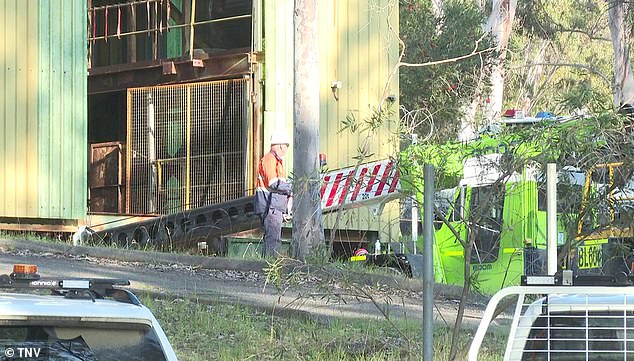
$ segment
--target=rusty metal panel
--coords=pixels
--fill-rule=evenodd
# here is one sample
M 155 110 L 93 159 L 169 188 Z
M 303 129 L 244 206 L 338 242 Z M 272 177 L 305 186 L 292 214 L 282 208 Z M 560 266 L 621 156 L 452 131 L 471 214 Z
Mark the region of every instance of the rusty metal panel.
M 89 207 L 91 212 L 110 213 L 124 213 L 124 171 L 125 167 L 124 156 L 124 144 L 121 142 L 107 142 L 105 143 L 97 143 L 91 144 L 89 176 Z
M 240 198 L 246 195 L 248 182 L 246 178 L 249 156 L 249 80 L 245 78 L 202 83 L 129 89 L 128 94 L 130 108 L 128 122 L 127 159 L 129 171 L 126 175 L 126 212 L 136 214 L 167 214 Z
M 87 57 L 87 39 L 86 0 L 59 0 L 51 1 L 28 1 L 33 12 L 39 12 L 38 45 L 39 49 L 38 66 L 39 74 L 37 103 L 38 111 L 38 189 L 39 217 L 78 219 L 85 217 L 87 201 Z
M 365 145 L 366 137 L 364 132 L 340 132 L 343 120 L 348 116 L 352 116 L 361 123 L 371 115 L 373 107 L 377 108 L 386 88 L 387 95 L 395 95 L 398 100 L 398 71 L 394 69 L 398 56 L 398 3 L 390 0 L 327 0 L 319 2 L 320 106 L 320 151 L 327 154 L 329 169 L 336 169 L 356 164 L 354 157 L 359 155 L 358 149 Z M 266 38 L 265 75 L 264 146 L 268 146 L 266 141 L 273 128 L 283 125 L 291 132 L 293 112 L 292 57 L 293 26 L 293 2 L 289 0 L 264 2 L 265 34 Z M 381 231 L 387 237 L 395 237 L 398 226 L 397 206 L 389 205 L 378 219 L 366 209 L 346 211 L 337 227 L 341 229 Z M 373 154 L 366 162 L 387 158 L 397 150 L 398 144 L 395 132 L 398 121 L 398 101 L 392 104 L 394 113 L 368 142 L 369 151 Z M 334 226 L 334 217 L 327 216 L 324 223 L 327 228 Z M 285 161 L 292 169 L 292 152 Z M 395 71 L 390 81 L 390 73 Z

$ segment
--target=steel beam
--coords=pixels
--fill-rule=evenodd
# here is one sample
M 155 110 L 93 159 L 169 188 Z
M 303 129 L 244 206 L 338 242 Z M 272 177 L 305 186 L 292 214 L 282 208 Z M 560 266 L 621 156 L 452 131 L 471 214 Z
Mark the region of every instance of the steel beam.
M 197 62 L 187 59 L 178 59 L 150 61 L 111 66 L 96 67 L 89 70 L 88 83 L 88 94 L 94 94 L 117 91 L 122 91 L 132 88 L 171 84 L 188 83 L 207 80 L 237 78 L 251 73 L 251 63 L 253 56 L 246 48 L 233 53 L 217 56 L 213 56 L 203 59 L 193 59 Z M 166 67 L 169 71 L 164 71 L 164 62 Z M 201 61 L 203 66 L 198 66 Z

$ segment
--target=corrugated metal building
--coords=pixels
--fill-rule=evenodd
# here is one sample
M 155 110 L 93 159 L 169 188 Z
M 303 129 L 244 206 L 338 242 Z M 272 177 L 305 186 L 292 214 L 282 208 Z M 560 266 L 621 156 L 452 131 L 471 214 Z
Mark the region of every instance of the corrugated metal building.
M 4 90 L 0 103 L 4 140 L 0 148 L 0 217 L 17 224 L 24 217 L 43 220 L 78 220 L 93 224 L 125 216 L 173 212 L 252 193 L 256 162 L 267 149 L 270 131 L 284 125 L 291 134 L 293 107 L 293 1 L 237 0 L 39 0 L 0 2 L 0 10 L 5 19 L 0 38 L 4 72 L 0 72 Z M 320 38 L 321 151 L 327 154 L 329 169 L 354 165 L 358 147 L 365 142 L 365 134 L 339 133 L 343 120 L 349 115 L 361 120 L 369 116 L 385 91 L 398 99 L 398 76 L 386 85 L 398 57 L 398 4 L 389 0 L 328 0 L 319 2 Z M 349 230 L 382 232 L 394 236 L 398 231 L 398 209 L 393 204 L 378 219 L 366 210 L 348 211 L 338 227 Z M 392 128 L 397 121 L 398 100 L 392 121 L 370 142 L 371 160 L 386 158 L 397 148 Z M 286 161 L 292 166 L 292 151 Z M 85 219 L 87 203 L 89 218 Z
M 373 108 L 377 107 L 386 87 L 388 95 L 398 95 L 398 73 L 392 78 L 392 82 L 387 84 L 389 77 L 398 59 L 398 10 L 394 2 L 387 0 L 331 0 L 319 2 L 320 84 L 321 103 L 320 114 L 320 150 L 327 155 L 329 169 L 345 168 L 356 163 L 354 157 L 359 155 L 358 149 L 365 141 L 365 133 L 340 132 L 343 120 L 348 116 L 353 116 L 360 122 L 369 117 Z M 293 0 L 280 1 L 264 1 L 265 67 L 264 139 L 268 139 L 270 133 L 281 119 L 287 129 L 292 129 L 293 107 L 293 54 L 292 50 L 293 34 Z M 347 211 L 337 227 L 342 229 L 379 231 L 381 240 L 394 237 L 398 231 L 398 203 L 394 202 L 385 208 L 380 218 L 375 216 L 367 209 Z M 398 114 L 398 103 L 393 103 L 394 116 L 371 141 L 369 149 L 373 155 L 367 161 L 383 159 L 395 154 L 398 141 L 395 134 Z M 332 227 L 334 223 L 333 214 L 325 218 L 325 227 Z M 292 165 L 292 148 L 288 160 Z M 333 83 L 341 87 L 333 89 Z
M 87 190 L 87 119 L 86 2 L 82 0 L 51 1 L 45 0 L 6 0 L 0 2 L 0 47 L 2 67 L 0 74 L 0 182 L 0 215 L 2 222 L 18 226 L 30 223 L 75 224 L 86 216 Z M 13 228 L 4 224 L 4 228 Z

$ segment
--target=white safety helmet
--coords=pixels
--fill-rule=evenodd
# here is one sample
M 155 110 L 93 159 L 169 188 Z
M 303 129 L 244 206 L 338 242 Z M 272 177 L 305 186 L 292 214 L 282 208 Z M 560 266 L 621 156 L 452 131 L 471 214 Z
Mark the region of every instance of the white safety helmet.
M 290 139 L 287 132 L 283 130 L 278 129 L 273 131 L 270 138 L 270 143 L 271 145 L 280 144 L 285 144 L 290 145 Z

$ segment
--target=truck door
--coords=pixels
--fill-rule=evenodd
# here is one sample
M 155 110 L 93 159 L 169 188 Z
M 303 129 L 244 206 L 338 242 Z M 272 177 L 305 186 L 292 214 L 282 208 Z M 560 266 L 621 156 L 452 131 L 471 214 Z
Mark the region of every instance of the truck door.
M 504 199 L 505 189 L 503 185 L 493 185 L 472 188 L 470 200 L 470 208 L 469 218 L 470 224 L 469 231 L 476 233 L 471 237 L 467 239 L 473 239 L 474 243 L 471 258 L 471 263 L 489 263 L 494 262 L 498 259 L 503 221 Z

